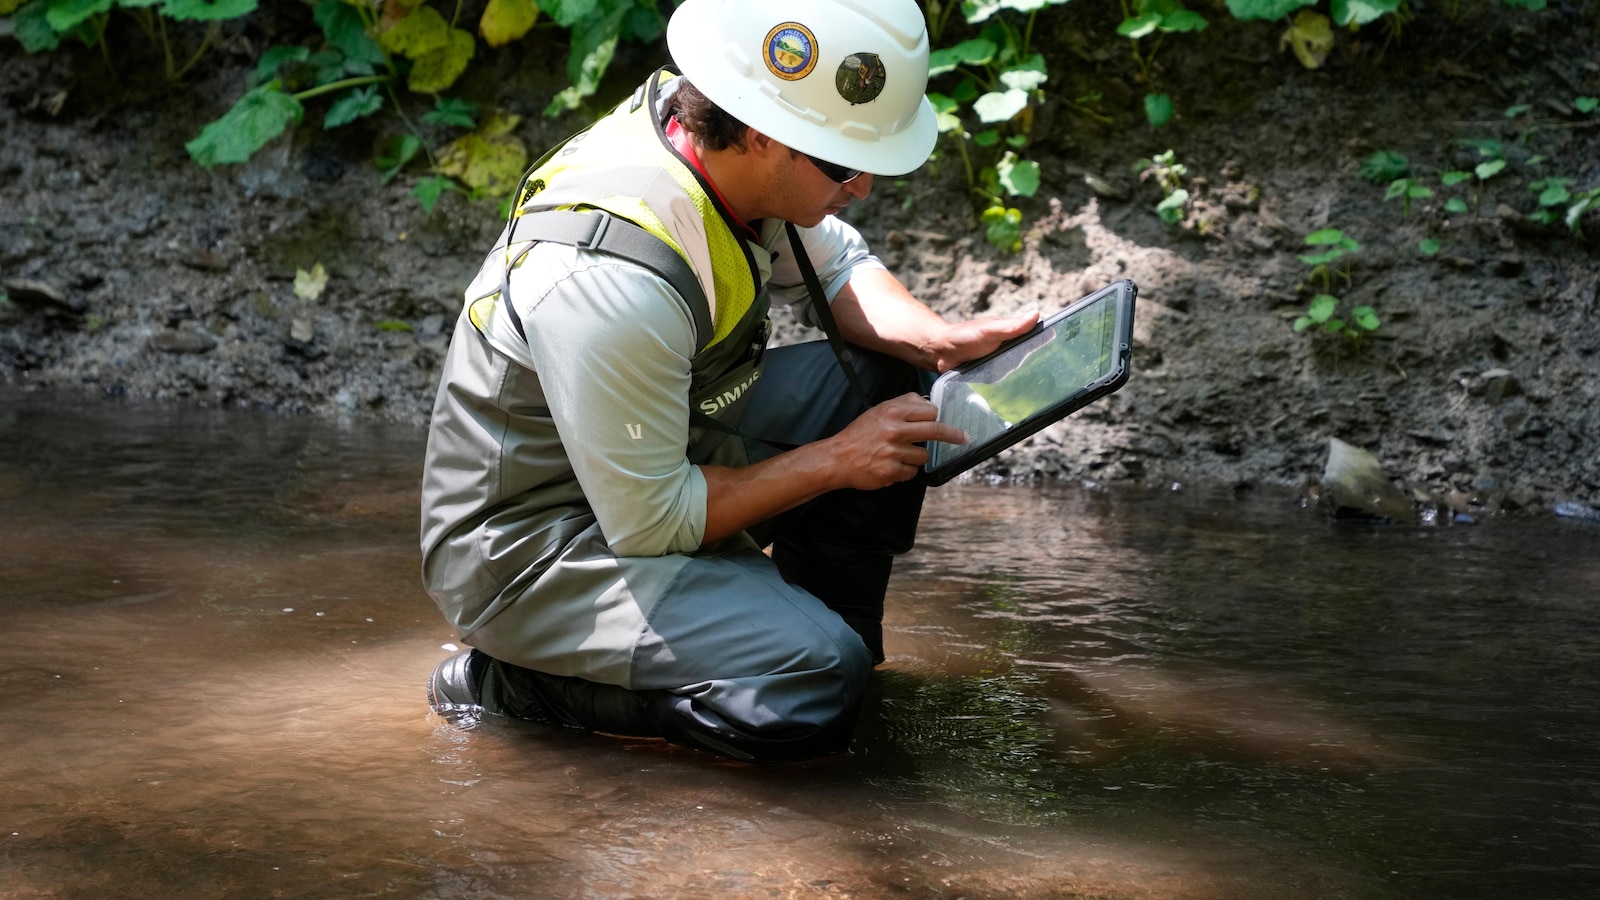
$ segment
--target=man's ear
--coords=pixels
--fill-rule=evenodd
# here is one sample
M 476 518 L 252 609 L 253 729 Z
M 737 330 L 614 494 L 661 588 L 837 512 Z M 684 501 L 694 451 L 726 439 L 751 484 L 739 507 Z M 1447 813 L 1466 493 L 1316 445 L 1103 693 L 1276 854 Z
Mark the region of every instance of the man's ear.
M 757 157 L 765 157 L 771 155 L 775 152 L 786 152 L 788 148 L 765 134 L 747 125 L 745 143 L 746 151 Z

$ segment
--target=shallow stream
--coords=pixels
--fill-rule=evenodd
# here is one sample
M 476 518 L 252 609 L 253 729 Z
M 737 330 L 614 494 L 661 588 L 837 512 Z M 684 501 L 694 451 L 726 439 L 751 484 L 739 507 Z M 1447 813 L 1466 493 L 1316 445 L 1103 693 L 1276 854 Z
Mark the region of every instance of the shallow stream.
M 416 496 L 423 435 L 397 426 L 78 400 L 0 389 L 0 897 L 641 897 L 1562 898 L 1600 895 L 1600 528 L 1550 518 L 1441 528 L 1333 526 L 1291 494 L 1157 487 L 948 485 L 931 491 L 919 547 L 900 566 L 890 597 L 889 650 L 849 757 L 756 768 L 677 748 L 493 722 L 463 732 L 428 712 L 422 682 L 453 638 L 418 585 Z

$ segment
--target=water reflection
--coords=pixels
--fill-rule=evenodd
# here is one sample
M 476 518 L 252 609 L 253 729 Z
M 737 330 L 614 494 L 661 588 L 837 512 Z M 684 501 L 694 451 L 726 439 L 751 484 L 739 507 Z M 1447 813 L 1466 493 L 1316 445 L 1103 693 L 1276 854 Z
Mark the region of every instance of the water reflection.
M 1579 897 L 1597 886 L 1600 708 L 1593 599 L 1600 582 L 1600 532 L 1553 521 L 1452 529 L 1333 529 L 1286 498 L 1191 491 L 992 488 L 954 485 L 934 490 L 921 540 L 896 577 L 885 665 L 849 757 L 782 767 L 745 767 L 653 742 L 614 741 L 495 722 L 462 732 L 427 714 L 421 683 L 451 637 L 418 587 L 415 535 L 420 434 L 401 428 L 131 405 L 99 406 L 10 391 L 0 395 L 0 743 L 0 893 L 9 896 L 453 896 L 1404 897 Z

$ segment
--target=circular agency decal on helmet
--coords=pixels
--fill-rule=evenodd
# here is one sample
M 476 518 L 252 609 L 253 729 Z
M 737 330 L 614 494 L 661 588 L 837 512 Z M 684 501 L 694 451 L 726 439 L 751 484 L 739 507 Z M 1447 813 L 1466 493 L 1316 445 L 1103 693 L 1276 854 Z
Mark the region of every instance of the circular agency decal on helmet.
M 787 22 L 774 27 L 768 34 L 764 43 L 764 60 L 769 70 L 780 79 L 792 81 L 801 79 L 809 75 L 816 65 L 817 57 L 816 41 L 812 32 L 803 25 L 793 22 Z
M 887 79 L 886 70 L 880 56 L 874 53 L 858 52 L 845 57 L 836 74 L 836 86 L 840 95 L 852 104 L 863 104 L 874 100 L 882 93 Z

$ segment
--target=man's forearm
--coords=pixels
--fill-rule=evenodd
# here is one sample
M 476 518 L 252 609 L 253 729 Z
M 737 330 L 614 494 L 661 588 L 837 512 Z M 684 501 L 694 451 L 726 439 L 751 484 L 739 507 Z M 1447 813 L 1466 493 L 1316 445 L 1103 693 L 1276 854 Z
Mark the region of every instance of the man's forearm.
M 702 546 L 721 540 L 764 520 L 802 504 L 840 486 L 833 483 L 837 468 L 826 444 L 813 443 L 745 467 L 700 466 L 707 485 L 706 523 Z
M 850 343 L 889 355 L 925 370 L 937 371 L 939 362 L 936 345 L 948 324 L 945 320 L 911 295 L 891 273 L 880 269 L 864 269 L 857 272 L 836 296 L 830 306 L 843 338 Z

